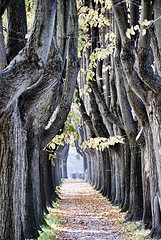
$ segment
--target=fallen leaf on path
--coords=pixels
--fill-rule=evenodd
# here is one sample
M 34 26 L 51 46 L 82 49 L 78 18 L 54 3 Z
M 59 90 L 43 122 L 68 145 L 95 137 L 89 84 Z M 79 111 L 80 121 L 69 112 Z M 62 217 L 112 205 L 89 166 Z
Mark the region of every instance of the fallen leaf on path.
M 123 230 L 120 224 L 120 228 L 116 222 L 116 219 L 120 218 L 119 208 L 114 207 L 110 204 L 108 200 L 90 186 L 90 184 L 86 183 L 82 180 L 78 179 L 67 179 L 66 181 L 65 179 L 61 188 L 61 199 L 59 203 L 58 216 L 62 226 L 57 227 L 58 231 L 57 236 L 60 239 L 85 239 L 96 240 L 103 239 L 124 240 L 127 239 L 121 235 Z M 123 212 L 121 215 L 124 216 Z

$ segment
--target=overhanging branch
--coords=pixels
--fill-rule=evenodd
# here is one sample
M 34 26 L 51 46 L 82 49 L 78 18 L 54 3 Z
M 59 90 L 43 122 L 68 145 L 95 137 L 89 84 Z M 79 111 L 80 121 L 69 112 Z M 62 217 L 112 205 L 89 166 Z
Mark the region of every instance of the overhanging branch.
M 44 0 L 46 1 L 38 0 L 37 4 L 34 24 L 32 33 L 30 38 L 23 50 L 13 59 L 8 67 L 0 73 L 0 115 L 30 86 L 38 80 L 44 69 L 47 59 L 50 48 L 52 37 L 53 36 L 54 20 L 56 12 L 56 0 Z
M 70 35 L 68 52 L 67 61 L 66 77 L 65 84 L 61 100 L 56 109 L 54 113 L 54 118 L 52 123 L 50 127 L 44 130 L 44 131 L 41 137 L 42 141 L 41 142 L 42 146 L 40 147 L 44 148 L 52 139 L 59 131 L 62 126 L 66 120 L 68 113 L 69 113 L 73 97 L 73 95 L 76 83 L 77 76 L 79 68 L 78 58 L 77 54 L 78 50 L 78 21 L 77 16 L 76 1 L 74 0 L 70 0 Z
M 124 127 L 122 123 L 119 119 L 120 118 L 118 118 L 111 113 L 104 100 L 98 88 L 97 82 L 95 81 L 90 80 L 89 84 L 93 91 L 96 99 L 96 101 L 99 107 L 100 111 L 105 118 L 106 119 L 110 122 L 114 124 L 123 129 L 124 129 Z

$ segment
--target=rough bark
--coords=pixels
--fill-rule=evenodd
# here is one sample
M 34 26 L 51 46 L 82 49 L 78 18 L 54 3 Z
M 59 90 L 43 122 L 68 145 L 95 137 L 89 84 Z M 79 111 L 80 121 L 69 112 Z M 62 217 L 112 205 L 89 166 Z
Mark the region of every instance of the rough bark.
M 2 16 L 10 0 L 2 0 L 0 4 L 0 16 Z
M 0 239 L 23 239 L 23 214 L 24 198 L 23 198 L 26 185 L 24 181 L 26 177 L 26 166 L 25 162 L 21 162 L 23 157 L 24 159 L 25 149 L 26 148 L 22 149 L 23 135 L 23 131 L 20 119 L 20 114 L 17 107 L 17 103 L 14 103 L 3 116 L 0 121 L 1 131 L 1 142 L 1 159 L 0 163 L 1 167 L 0 190 L 0 207 L 1 209 L 0 214 L 1 224 Z
M 1 138 L 0 145 L 1 149 L 0 160 L 1 169 L 0 190 L 0 206 L 1 210 L 0 217 L 2 225 L 0 233 L 0 239 L 11 239 L 15 240 L 30 239 L 36 239 L 38 236 L 38 230 L 43 222 L 43 212 L 46 211 L 46 204 L 51 205 L 52 200 L 55 200 L 54 192 L 56 188 L 56 184 L 60 184 L 60 165 L 57 161 L 55 171 L 51 166 L 50 162 L 46 159 L 48 155 L 41 147 L 44 143 L 40 141 L 43 132 L 60 98 L 61 92 L 61 83 L 63 61 L 56 43 L 55 33 L 54 29 L 56 8 L 56 1 L 38 1 L 36 11 L 35 20 L 31 36 L 26 45 L 11 62 L 7 68 L 0 73 L 1 85 L 1 95 L 0 99 L 1 103 L 1 113 L 0 126 L 1 130 L 0 137 Z M 76 12 L 76 5 L 72 0 L 71 16 L 70 26 L 77 26 L 77 18 L 72 17 Z M 71 43 L 70 49 L 76 52 L 77 48 L 77 39 Z M 70 105 L 72 96 L 72 90 L 70 94 L 70 99 L 67 104 Z M 77 72 L 75 70 L 73 77 L 75 82 Z M 70 87 L 62 89 L 65 90 L 71 89 Z M 77 66 L 74 65 L 74 70 Z M 50 137 L 55 135 L 50 134 Z M 66 65 L 69 66 L 71 62 Z M 52 37 L 53 41 L 51 45 Z
M 4 38 L 3 31 L 3 27 L 2 20 L 0 17 L 0 53 L 1 51 L 0 60 L 0 70 L 3 70 L 7 65 L 7 61 L 6 52 Z
M 160 238 L 160 223 L 159 216 L 160 212 L 159 207 L 160 189 L 159 185 L 160 179 L 160 173 L 156 170 L 160 168 L 159 157 L 160 141 L 155 139 L 160 139 L 160 129 L 159 125 L 160 119 L 160 84 L 161 80 L 159 74 L 159 64 L 158 60 L 160 55 L 159 44 L 159 23 L 160 19 L 157 19 L 159 13 L 158 9 L 160 3 L 154 3 L 154 7 L 152 1 L 142 1 L 142 8 L 141 15 L 142 21 L 145 19 L 151 20 L 153 16 L 154 16 L 154 25 L 152 37 L 152 42 L 156 44 L 154 45 L 152 51 L 150 47 L 151 39 L 151 29 L 147 27 L 146 34 L 142 34 L 146 27 L 142 25 L 140 34 L 136 51 L 136 55 L 134 58 L 134 38 L 127 39 L 126 34 L 126 30 L 128 26 L 126 15 L 126 10 L 124 5 L 124 8 L 119 8 L 115 5 L 116 1 L 113 1 L 113 6 L 115 13 L 116 19 L 121 37 L 122 49 L 122 53 L 121 57 L 124 71 L 129 85 L 132 91 L 134 91 L 137 96 L 140 97 L 145 105 L 144 106 L 145 118 L 138 110 L 134 108 L 136 114 L 142 125 L 144 129 L 145 140 L 146 144 L 146 151 L 148 151 L 148 159 L 144 159 L 143 164 L 150 167 L 150 193 L 152 212 L 152 227 L 151 236 L 155 238 Z M 153 59 L 153 55 L 155 59 L 158 72 L 154 72 L 151 66 Z M 149 200 L 149 190 L 146 185 L 144 185 L 145 195 Z M 144 200 L 145 216 L 147 213 L 147 206 L 150 204 Z M 146 174 L 147 171 L 143 173 L 144 181 L 148 181 Z M 150 221 L 147 221 L 147 217 L 144 217 L 145 224 L 150 225 Z M 152 15 L 153 8 L 154 9 L 155 15 Z M 136 68 L 133 67 L 135 63 Z M 122 14 L 121 18 L 118 17 Z
M 14 101 L 16 99 L 30 86 L 38 80 L 44 69 L 47 59 L 53 34 L 54 22 L 55 15 L 56 9 L 56 1 L 42 1 L 38 1 L 35 14 L 35 19 L 32 32 L 28 42 L 21 52 L 14 58 L 5 70 L 0 73 L 0 81 L 1 85 L 0 92 L 0 114 L 2 114 Z M 15 81 L 11 81 L 14 77 Z
M 78 22 L 77 17 L 76 2 L 71 0 L 70 5 L 70 14 L 71 12 L 70 19 L 70 36 L 68 54 L 67 60 L 66 77 L 65 83 L 62 96 L 60 102 L 57 107 L 54 113 L 54 119 L 50 128 L 45 130 L 42 135 L 42 148 L 48 143 L 50 142 L 54 135 L 56 135 L 62 126 L 66 119 L 69 112 L 73 97 L 73 95 L 76 83 L 77 75 L 79 67 L 78 60 L 77 52 L 78 36 Z
M 9 63 L 18 53 L 21 49 L 25 46 L 26 42 L 25 36 L 27 32 L 27 23 L 26 16 L 25 1 L 19 0 L 20 1 L 10 0 L 7 10 L 7 19 L 8 23 L 7 30 L 7 59 Z

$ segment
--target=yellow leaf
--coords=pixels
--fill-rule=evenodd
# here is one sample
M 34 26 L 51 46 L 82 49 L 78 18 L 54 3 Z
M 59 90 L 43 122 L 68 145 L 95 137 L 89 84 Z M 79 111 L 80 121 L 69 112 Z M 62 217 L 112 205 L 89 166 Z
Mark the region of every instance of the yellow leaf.
M 88 92 L 92 92 L 92 89 L 90 88 L 89 87 Z
M 143 29 L 142 34 L 143 37 L 146 33 L 146 29 Z
M 133 26 L 131 26 L 131 32 L 129 32 L 133 35 L 135 35 L 135 32 Z
M 104 150 L 107 146 L 107 144 L 106 143 L 102 143 L 101 146 L 103 152 Z
M 127 28 L 126 35 L 130 40 L 131 38 L 131 33 L 130 35 L 131 31 L 132 30 L 128 29 Z
M 139 30 L 139 25 L 135 25 L 134 28 L 135 32 L 137 30 Z
M 131 35 L 135 35 L 135 31 L 133 30 L 135 30 L 133 26 L 130 27 L 132 28 L 128 28 L 126 32 L 126 36 L 130 39 L 131 39 Z
M 151 22 L 152 21 L 148 21 L 146 18 L 142 23 L 141 25 L 146 26 L 148 26 Z

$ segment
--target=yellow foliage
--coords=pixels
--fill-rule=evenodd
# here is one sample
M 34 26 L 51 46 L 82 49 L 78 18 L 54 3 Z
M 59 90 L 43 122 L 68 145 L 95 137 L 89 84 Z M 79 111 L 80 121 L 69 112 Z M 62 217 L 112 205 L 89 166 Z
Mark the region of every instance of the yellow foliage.
M 136 26 L 131 26 L 131 27 L 127 29 L 126 34 L 126 36 L 130 39 L 131 39 L 131 35 L 135 35 L 135 31 L 138 31 L 136 30 L 140 31 L 139 25 L 134 25 Z M 142 33 L 143 37 L 146 33 L 146 29 L 151 23 L 152 22 L 147 20 L 147 19 L 143 19 L 145 20 L 140 24 L 144 27 L 146 28 L 144 29 L 143 29 Z
M 146 33 L 146 29 L 143 29 L 142 34 L 143 37 Z
M 141 24 L 142 26 L 146 26 L 146 27 L 150 25 L 151 21 L 148 21 L 146 18 Z
M 110 148 L 108 147 L 113 146 L 117 143 L 125 144 L 124 143 L 124 138 L 119 135 L 117 136 L 112 136 L 108 138 L 99 137 L 95 138 L 90 138 L 90 140 L 88 141 L 84 141 L 82 147 L 83 145 L 83 150 L 87 149 L 85 148 L 90 148 L 102 151 L 106 148 Z
M 135 25 L 134 28 L 135 31 L 139 30 L 139 25 Z
M 128 28 L 126 32 L 126 36 L 130 39 L 131 39 L 131 35 L 135 35 L 135 31 L 133 31 L 137 29 L 137 27 L 135 26 L 131 26 L 131 28 Z

